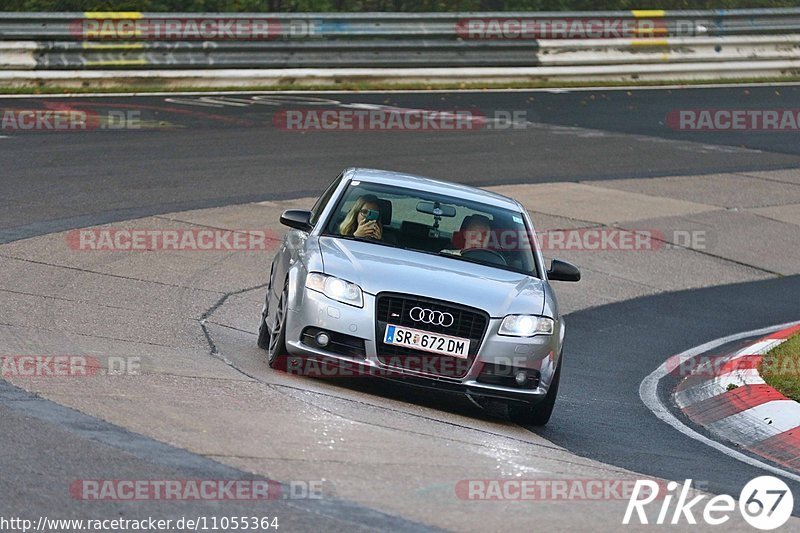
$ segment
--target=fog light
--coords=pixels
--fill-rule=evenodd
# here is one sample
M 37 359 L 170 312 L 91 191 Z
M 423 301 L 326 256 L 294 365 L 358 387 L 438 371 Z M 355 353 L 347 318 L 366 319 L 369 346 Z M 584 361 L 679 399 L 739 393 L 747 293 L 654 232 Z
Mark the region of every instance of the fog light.
M 320 332 L 322 333 L 317 334 L 315 338 L 316 343 L 320 346 L 324 347 L 328 345 L 330 341 L 330 338 L 328 334 L 324 332 Z
M 525 384 L 528 378 L 527 372 L 523 371 L 518 371 L 515 375 L 515 381 L 517 385 L 521 386 Z

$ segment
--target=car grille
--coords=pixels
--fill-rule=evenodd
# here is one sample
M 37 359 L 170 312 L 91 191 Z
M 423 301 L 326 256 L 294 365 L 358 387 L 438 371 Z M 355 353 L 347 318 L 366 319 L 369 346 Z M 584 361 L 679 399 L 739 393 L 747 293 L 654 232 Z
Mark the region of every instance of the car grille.
M 376 325 L 377 357 L 383 364 L 445 377 L 460 378 L 466 375 L 474 360 L 483 340 L 488 325 L 489 315 L 478 309 L 424 297 L 387 293 L 382 293 L 377 296 L 376 307 Z M 468 359 L 464 359 L 415 350 L 396 345 L 388 345 L 383 343 L 387 323 L 450 336 L 465 338 L 470 340 Z M 416 305 L 430 310 L 451 313 L 454 318 L 453 325 L 446 327 L 416 322 L 410 318 L 409 312 Z

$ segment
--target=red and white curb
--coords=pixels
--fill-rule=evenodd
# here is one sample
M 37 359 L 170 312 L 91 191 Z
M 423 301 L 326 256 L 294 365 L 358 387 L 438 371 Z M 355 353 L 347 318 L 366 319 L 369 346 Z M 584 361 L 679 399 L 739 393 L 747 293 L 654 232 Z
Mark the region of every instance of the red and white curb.
M 800 331 L 800 324 L 774 332 L 733 353 L 714 360 L 713 365 L 700 365 L 685 379 L 679 383 L 674 392 L 674 399 L 677 405 L 690 420 L 706 428 L 712 433 L 737 444 L 747 450 L 791 469 L 800 470 L 800 403 L 789 399 L 767 384 L 758 373 L 758 366 L 764 354 Z
M 682 433 L 740 461 L 800 482 L 800 403 L 789 400 L 767 385 L 758 374 L 757 368 L 762 355 L 800 330 L 800 321 L 737 334 L 714 340 L 686 351 L 667 360 L 642 381 L 639 391 L 641 400 L 656 416 Z M 714 358 L 712 366 L 700 363 L 672 392 L 671 398 L 690 419 L 702 425 L 713 434 L 736 444 L 742 449 L 770 460 L 783 468 L 762 461 L 697 432 L 675 416 L 658 394 L 658 383 L 666 376 L 675 375 L 676 369 L 691 367 L 695 358 L 728 343 L 760 335 L 766 336 L 734 353 Z M 728 390 L 729 384 L 737 387 Z

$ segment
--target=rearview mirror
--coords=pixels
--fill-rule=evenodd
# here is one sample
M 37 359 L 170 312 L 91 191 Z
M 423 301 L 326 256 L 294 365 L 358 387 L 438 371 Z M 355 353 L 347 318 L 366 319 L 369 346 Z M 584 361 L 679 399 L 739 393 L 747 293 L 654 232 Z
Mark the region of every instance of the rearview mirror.
M 284 211 L 280 218 L 280 223 L 294 229 L 302 230 L 308 232 L 314 227 L 310 223 L 311 212 L 306 210 L 299 210 L 293 209 Z
M 575 282 L 580 281 L 581 277 L 580 270 L 575 266 L 567 262 L 556 259 L 552 259 L 551 266 L 547 273 L 548 279 L 552 281 L 562 281 Z
M 419 212 L 441 217 L 455 217 L 456 213 L 455 207 L 450 205 L 443 205 L 437 202 L 423 201 L 419 201 L 415 209 Z

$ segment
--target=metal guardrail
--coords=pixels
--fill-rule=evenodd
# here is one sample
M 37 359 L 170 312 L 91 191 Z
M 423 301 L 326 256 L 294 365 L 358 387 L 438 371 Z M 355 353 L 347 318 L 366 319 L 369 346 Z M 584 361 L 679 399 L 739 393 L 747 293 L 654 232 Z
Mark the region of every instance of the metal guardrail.
M 654 10 L 605 12 L 489 13 L 283 13 L 279 14 L 117 13 L 0 13 L 0 70 L 27 71 L 199 70 L 278 69 L 359 69 L 504 68 L 512 70 L 549 67 L 547 78 L 557 78 L 562 75 L 552 69 L 563 68 L 565 77 L 595 68 L 623 75 L 630 65 L 653 66 L 648 71 L 659 72 L 659 65 L 674 64 L 670 76 L 684 63 L 697 72 L 699 64 L 728 63 L 718 71 L 736 71 L 736 64 L 764 63 L 764 69 L 775 75 L 797 75 L 800 71 L 795 62 L 800 59 L 800 8 L 779 9 L 667 11 Z M 218 34 L 189 31 L 208 21 Z
M 275 21 L 290 29 L 295 22 L 298 36 L 303 37 L 303 28 L 314 28 L 313 38 L 339 38 L 358 39 L 381 38 L 393 39 L 402 38 L 459 38 L 458 24 L 464 20 L 477 19 L 555 20 L 576 19 L 590 20 L 595 19 L 639 20 L 646 19 L 662 21 L 670 31 L 665 35 L 686 36 L 679 28 L 679 23 L 692 22 L 705 28 L 703 32 L 713 36 L 800 32 L 800 8 L 777 9 L 705 10 L 668 11 L 656 10 L 565 12 L 482 12 L 460 13 L 240 13 L 233 14 L 204 13 L 18 13 L 0 12 L 0 39 L 42 40 L 47 39 L 75 40 L 73 25 L 78 21 L 90 19 L 123 19 L 141 20 L 217 18 L 238 19 L 266 19 Z
M 403 68 L 458 67 L 517 67 L 659 63 L 714 62 L 752 60 L 800 59 L 800 34 L 792 35 L 731 37 L 727 38 L 675 38 L 666 43 L 661 42 L 645 43 L 619 39 L 605 41 L 600 45 L 583 41 L 543 41 L 536 43 L 434 43 L 422 50 L 412 41 L 397 41 L 389 45 L 378 44 L 367 47 L 350 43 L 332 47 L 326 43 L 290 43 L 280 42 L 258 43 L 141 43 L 137 45 L 97 43 L 15 43 L 8 49 L 8 43 L 0 43 L 0 62 L 7 67 L 44 70 L 53 69 L 169 68 L 174 69 L 221 68 L 231 69 L 282 68 L 380 67 Z

